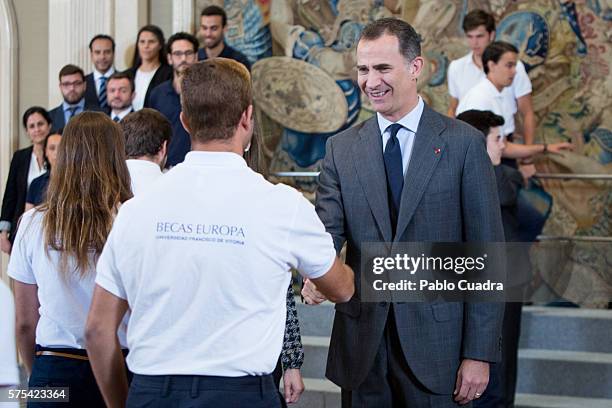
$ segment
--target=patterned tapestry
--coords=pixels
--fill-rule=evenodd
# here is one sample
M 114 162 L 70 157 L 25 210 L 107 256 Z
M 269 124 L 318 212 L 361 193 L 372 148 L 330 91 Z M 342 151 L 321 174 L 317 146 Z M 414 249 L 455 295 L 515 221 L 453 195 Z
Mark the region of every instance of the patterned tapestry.
M 372 115 L 355 82 L 355 49 L 360 30 L 370 21 L 385 16 L 396 16 L 411 22 L 421 36 L 423 52 L 428 64 L 420 80 L 420 94 L 435 110 L 446 113 L 448 102 L 446 73 L 450 61 L 465 55 L 468 51 L 461 28 L 463 17 L 471 10 L 481 8 L 493 14 L 497 22 L 497 38 L 515 44 L 533 85 L 533 100 L 537 123 L 536 141 L 550 143 L 569 140 L 576 146 L 575 153 L 559 156 L 548 156 L 536 162 L 538 172 L 558 172 L 612 174 L 612 80 L 610 68 L 612 61 L 612 0 L 487 0 L 218 0 L 198 2 L 198 11 L 207 4 L 214 3 L 224 6 L 229 16 L 227 42 L 247 55 L 253 62 L 273 56 L 285 56 L 290 58 L 264 60 L 254 67 L 253 79 L 262 90 L 256 102 L 258 125 L 271 171 L 316 171 L 324 152 L 325 141 L 332 135 Z M 612 183 L 608 181 L 555 181 L 542 179 L 538 183 L 544 188 L 529 195 L 532 204 L 548 217 L 543 234 L 557 236 L 611 236 Z M 542 255 L 534 254 L 534 266 L 556 293 L 578 303 L 593 306 L 605 305 L 612 292 L 610 243 L 590 246 L 602 250 L 585 253 L 574 245 L 566 244 L 560 256 L 563 267 L 543 267 Z M 590 287 L 601 287 L 601 296 L 569 293 L 559 286 L 559 276 L 588 276 Z M 306 177 L 282 181 L 292 183 L 307 193 L 315 189 L 315 179 Z M 333 109 L 320 109 L 322 100 L 340 100 Z

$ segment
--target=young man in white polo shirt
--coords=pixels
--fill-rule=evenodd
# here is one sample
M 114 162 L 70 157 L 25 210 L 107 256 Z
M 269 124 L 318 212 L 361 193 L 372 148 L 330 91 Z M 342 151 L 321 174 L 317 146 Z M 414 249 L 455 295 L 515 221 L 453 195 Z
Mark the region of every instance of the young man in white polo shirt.
M 495 38 L 495 22 L 493 16 L 482 10 L 473 10 L 465 16 L 462 26 L 465 33 L 470 51 L 467 55 L 450 63 L 448 70 L 448 88 L 450 96 L 448 115 L 453 117 L 460 113 L 457 108 L 466 94 L 486 76 L 482 56 L 485 49 Z M 504 109 L 507 113 L 504 117 L 506 130 L 511 130 L 510 135 L 514 132 L 515 123 L 514 116 L 518 109 L 523 119 L 523 139 L 525 144 L 532 144 L 534 140 L 535 126 L 535 117 L 532 102 L 532 85 L 522 62 L 518 61 L 516 68 L 516 75 L 510 86 L 503 90 L 503 97 L 501 101 L 504 105 Z
M 216 58 L 192 65 L 186 72 L 182 84 L 182 123 L 191 136 L 192 151 L 147 191 L 124 204 L 120 210 L 97 266 L 96 288 L 86 331 L 88 350 L 95 375 L 108 406 L 134 406 L 138 404 L 225 407 L 280 407 L 278 393 L 271 376 L 281 350 L 285 321 L 285 297 L 292 267 L 313 281 L 332 301 L 347 302 L 354 293 L 354 273 L 336 257 L 332 239 L 318 218 L 313 207 L 298 191 L 281 184 L 275 186 L 248 168 L 242 156 L 250 143 L 254 126 L 250 74 L 242 64 L 228 59 Z M 127 365 L 134 374 L 129 396 L 116 335 L 117 326 L 129 307 L 130 312 Z
M 518 51 L 512 44 L 500 41 L 494 41 L 487 46 L 482 55 L 485 76 L 461 99 L 457 108 L 457 114 L 470 110 L 490 111 L 504 118 L 505 122 L 501 129 L 502 137 L 508 137 L 514 132 L 514 111 L 505 101 L 504 90 L 511 87 L 517 73 Z M 540 153 L 550 152 L 557 153 L 562 150 L 571 149 L 572 145 L 568 143 L 542 144 L 525 145 L 508 142 L 503 155 L 507 158 L 516 159 L 527 158 Z
M 165 165 L 167 157 L 167 149 L 172 133 L 172 126 L 166 117 L 156 110 L 148 108 L 144 108 L 138 111 L 128 114 L 120 123 L 125 138 L 126 154 L 127 158 L 126 163 L 130 174 L 132 191 L 135 196 L 140 194 L 163 175 L 162 170 Z

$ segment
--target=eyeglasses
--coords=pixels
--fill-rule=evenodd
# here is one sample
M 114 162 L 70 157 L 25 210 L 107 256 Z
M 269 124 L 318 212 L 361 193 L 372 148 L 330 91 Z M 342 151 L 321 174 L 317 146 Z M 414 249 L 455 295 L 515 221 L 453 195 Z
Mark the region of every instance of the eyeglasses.
M 70 82 L 60 82 L 60 86 L 65 88 L 76 87 L 83 85 L 84 81 L 80 80 L 76 81 Z
M 187 50 L 189 51 L 173 51 L 171 54 L 173 57 L 178 58 L 185 56 L 186 57 L 190 57 L 194 55 L 196 53 L 192 50 Z

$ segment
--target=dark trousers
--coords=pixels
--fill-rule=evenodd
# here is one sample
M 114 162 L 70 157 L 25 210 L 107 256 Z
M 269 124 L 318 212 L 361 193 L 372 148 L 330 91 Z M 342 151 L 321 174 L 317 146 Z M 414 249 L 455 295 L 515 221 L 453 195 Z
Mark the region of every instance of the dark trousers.
M 490 377 L 489 383 L 482 397 L 474 402 L 474 408 L 513 408 L 516 390 L 517 378 L 517 358 L 519 344 L 522 310 L 522 302 L 509 302 L 505 304 L 505 310 L 502 331 L 502 359 L 500 363 L 496 364 L 491 364 Z
M 287 404 L 283 395 L 280 391 L 280 382 L 283 376 L 283 372 L 282 365 L 280 356 L 276 366 L 274 371 L 273 371 L 272 375 L 276 388 L 277 388 L 281 406 L 281 408 L 287 408 Z
M 233 408 L 238 407 L 261 408 L 280 408 L 278 392 L 271 375 L 259 376 L 231 377 L 178 375 L 162 376 L 151 376 L 135 374 L 130 387 L 127 403 L 127 407 L 133 408 L 142 407 L 190 407 Z
M 31 375 L 28 383 L 29 387 L 69 387 L 69 402 L 28 402 L 27 408 L 56 408 L 81 407 L 104 408 L 105 406 L 102 396 L 97 385 L 88 360 L 79 360 L 70 358 L 55 356 L 35 356 Z M 71 351 L 67 350 L 62 349 L 62 351 Z
M 460 406 L 453 401 L 453 395 L 439 395 L 431 393 L 427 388 L 422 385 L 412 372 L 404 357 L 395 322 L 393 308 L 391 306 L 385 328 L 385 332 L 372 367 L 365 380 L 357 389 L 352 391 L 341 389 L 342 408 L 404 408 L 408 407 L 423 408 L 455 408 Z M 471 407 L 470 403 L 462 407 Z

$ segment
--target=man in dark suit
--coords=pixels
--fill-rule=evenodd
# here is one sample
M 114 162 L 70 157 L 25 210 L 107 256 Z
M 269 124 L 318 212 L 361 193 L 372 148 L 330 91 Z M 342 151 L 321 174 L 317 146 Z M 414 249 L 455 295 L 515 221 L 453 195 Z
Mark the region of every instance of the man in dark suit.
M 80 113 L 87 110 L 98 111 L 102 110 L 98 105 L 91 105 L 87 103 L 84 96 L 86 89 L 85 75 L 81 68 L 72 64 L 68 64 L 61 69 L 59 75 L 59 82 L 60 88 L 63 98 L 63 103 L 49 112 L 52 122 L 52 128 L 51 133 L 56 133 L 59 129 L 63 129 L 71 118 Z
M 210 58 L 219 57 L 231 59 L 235 60 L 241 63 L 250 71 L 251 65 L 247 57 L 239 51 L 226 44 L 224 40 L 224 35 L 227 29 L 227 16 L 224 10 L 220 7 L 213 5 L 207 7 L 201 12 L 199 34 L 203 42 L 203 47 L 198 50 L 198 61 Z
M 193 35 L 183 32 L 173 34 L 168 40 L 166 45 L 168 60 L 173 69 L 173 79 L 164 82 L 153 89 L 150 99 L 150 103 L 146 106 L 157 110 L 163 114 L 171 123 L 173 132 L 168 148 L 168 154 L 166 163 L 166 167 L 171 167 L 184 161 L 186 154 L 191 150 L 191 143 L 189 135 L 180 121 L 181 105 L 180 97 L 182 76 L 187 69 L 197 62 L 196 57 L 198 46 L 198 41 Z
M 133 78 L 129 72 L 125 71 L 126 72 L 116 72 L 109 78 L 107 87 L 108 89 L 108 102 L 111 109 L 110 116 L 113 121 L 118 122 L 130 113 L 134 111 L 132 104 L 135 94 L 135 84 Z
M 503 242 L 503 232 L 494 174 L 482 137 L 473 128 L 437 113 L 427 106 L 417 92 L 417 80 L 424 66 L 418 35 L 410 25 L 398 19 L 384 18 L 365 27 L 357 47 L 358 83 L 377 113 L 374 117 L 329 139 L 322 165 L 316 202 L 317 212 L 334 240 L 337 252 L 347 243 L 346 261 L 355 271 L 356 293 L 349 302 L 337 305 L 328 358 L 326 376 L 342 388 L 342 407 L 450 407 L 468 404 L 484 392 L 489 378 L 489 363 L 499 360 L 503 305 L 494 303 L 430 302 L 413 303 L 389 302 L 371 303 L 361 302 L 361 267 L 363 244 L 370 242 L 388 242 L 391 254 L 399 252 L 398 245 L 403 242 Z M 307 281 L 302 292 L 309 303 L 318 303 L 324 299 L 312 283 Z
M 86 103 L 90 106 L 96 105 L 108 113 L 110 109 L 107 96 L 107 82 L 111 75 L 115 72 L 114 65 L 115 42 L 111 36 L 103 34 L 98 34 L 91 39 L 89 45 L 91 60 L 94 66 L 94 71 L 85 77 L 86 85 L 85 97 Z

